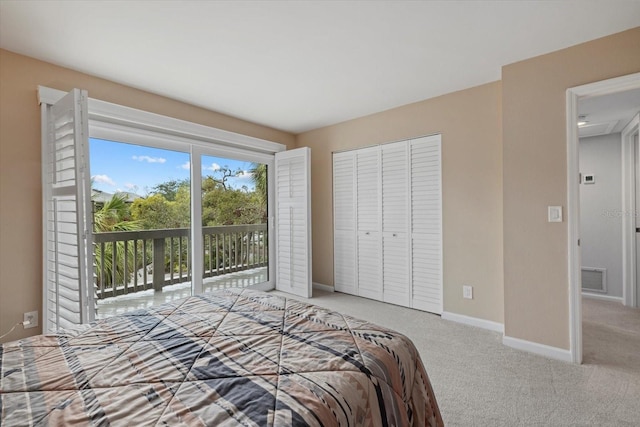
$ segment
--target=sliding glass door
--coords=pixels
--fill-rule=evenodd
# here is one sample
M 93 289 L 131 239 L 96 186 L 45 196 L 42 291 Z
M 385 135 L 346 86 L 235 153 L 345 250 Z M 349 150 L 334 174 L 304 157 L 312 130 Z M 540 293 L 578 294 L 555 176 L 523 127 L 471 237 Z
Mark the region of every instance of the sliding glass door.
M 101 318 L 159 304 L 194 294 L 230 287 L 256 287 L 262 289 L 274 288 L 270 279 L 269 184 L 269 157 L 247 156 L 238 153 L 232 158 L 220 150 L 186 147 L 190 151 L 172 150 L 163 147 L 120 142 L 90 138 L 90 166 L 91 170 L 95 292 L 97 311 L 96 317 Z

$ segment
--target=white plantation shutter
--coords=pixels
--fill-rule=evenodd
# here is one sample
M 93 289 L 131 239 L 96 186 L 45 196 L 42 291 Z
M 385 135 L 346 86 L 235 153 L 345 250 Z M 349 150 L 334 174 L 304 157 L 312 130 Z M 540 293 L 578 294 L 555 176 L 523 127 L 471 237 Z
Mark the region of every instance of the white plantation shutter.
M 383 235 L 382 240 L 383 262 L 383 301 L 408 306 L 410 302 L 410 283 L 409 264 L 410 254 L 408 244 L 408 181 L 408 143 L 404 142 L 386 144 L 381 147 L 382 195 L 382 217 Z
M 336 291 L 357 294 L 356 272 L 355 203 L 355 156 L 353 152 L 345 152 L 343 153 L 334 153 L 333 158 L 334 221 L 334 286 Z
M 43 296 L 43 332 L 47 333 L 93 320 L 94 309 L 91 273 L 93 264 L 90 223 L 90 180 L 88 168 L 88 131 L 87 92 L 75 89 L 53 105 L 42 105 L 43 139 L 42 159 L 43 163 L 43 202 L 44 206 L 43 231 L 44 235 Z
M 310 198 L 310 151 L 308 147 L 275 153 L 276 222 L 276 289 L 307 298 L 311 297 L 312 290 L 311 267 L 311 221 Z
M 410 141 L 411 159 L 410 171 L 411 187 L 411 245 L 412 260 L 412 307 L 441 315 L 443 309 L 442 242 L 442 191 L 441 168 L 441 140 L 440 135 L 435 135 Z
M 357 232 L 357 259 L 358 295 L 376 299 L 382 299 L 382 258 L 380 224 L 380 152 L 379 147 L 372 147 L 356 151 L 356 166 L 357 172 L 356 176 Z

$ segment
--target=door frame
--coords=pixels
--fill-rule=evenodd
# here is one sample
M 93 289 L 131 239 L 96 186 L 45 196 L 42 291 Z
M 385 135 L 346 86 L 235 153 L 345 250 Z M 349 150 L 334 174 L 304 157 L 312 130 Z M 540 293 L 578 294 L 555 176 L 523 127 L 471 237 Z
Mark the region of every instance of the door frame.
M 640 72 L 570 88 L 566 92 L 566 124 L 567 146 L 567 201 L 568 243 L 569 312 L 570 352 L 573 363 L 582 363 L 582 319 L 581 266 L 580 231 L 579 164 L 578 119 L 578 102 L 582 99 L 640 88 Z
M 636 167 L 638 156 L 635 145 L 634 136 L 638 134 L 640 118 L 639 112 L 621 132 L 622 154 L 622 228 L 623 250 L 623 302 L 625 306 L 636 307 L 637 303 L 636 280 L 637 282 L 636 233 L 637 222 L 636 215 Z

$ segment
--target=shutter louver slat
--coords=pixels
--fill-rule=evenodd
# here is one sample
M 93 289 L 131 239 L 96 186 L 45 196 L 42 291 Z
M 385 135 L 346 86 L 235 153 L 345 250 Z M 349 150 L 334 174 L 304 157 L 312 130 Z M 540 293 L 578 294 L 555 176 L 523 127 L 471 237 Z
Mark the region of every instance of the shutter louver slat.
M 336 291 L 357 294 L 356 280 L 356 264 L 355 203 L 355 194 L 354 187 L 355 174 L 354 155 L 350 152 L 338 153 L 333 155 L 334 187 L 334 286 Z
M 398 143 L 386 144 L 381 147 L 382 199 L 382 225 L 383 235 L 382 239 L 383 261 L 383 301 L 406 306 L 410 305 L 410 290 L 409 259 L 407 234 L 408 218 L 407 212 L 408 200 L 408 183 L 407 166 L 408 158 L 407 143 L 403 141 Z
M 310 297 L 311 291 L 311 260 L 309 206 L 309 148 L 288 151 L 276 154 L 275 170 L 276 204 L 276 243 L 277 249 L 276 288 L 288 292 L 305 297 Z
M 90 229 L 86 217 L 90 188 L 87 169 L 88 131 L 86 93 L 76 89 L 64 97 L 54 105 L 43 107 L 43 175 L 44 236 L 45 240 L 43 252 L 45 259 L 43 263 L 44 285 L 44 333 L 53 332 L 58 329 L 93 320 L 93 312 L 88 311 L 89 297 L 88 269 L 93 267 L 91 252 L 86 250 L 90 245 L 90 234 L 85 231 Z
M 383 296 L 382 257 L 381 233 L 380 184 L 381 174 L 380 167 L 381 163 L 379 147 L 372 147 L 355 151 L 356 176 L 356 198 L 357 245 L 356 249 L 357 255 L 357 283 L 358 295 L 381 300 Z
M 412 205 L 411 214 L 412 228 L 411 239 L 412 273 L 412 307 L 440 314 L 442 310 L 442 235 L 441 158 L 440 136 L 422 138 L 410 142 L 411 157 L 411 199 Z

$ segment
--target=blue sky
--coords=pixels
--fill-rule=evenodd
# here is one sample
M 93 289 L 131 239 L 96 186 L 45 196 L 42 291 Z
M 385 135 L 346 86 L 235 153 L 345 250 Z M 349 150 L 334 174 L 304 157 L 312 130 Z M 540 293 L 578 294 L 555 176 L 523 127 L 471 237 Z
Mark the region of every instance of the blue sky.
M 190 174 L 189 167 L 190 154 L 186 153 L 90 138 L 90 172 L 96 189 L 110 193 L 121 191 L 128 191 L 144 196 L 149 193 L 154 186 L 166 181 L 188 179 Z M 239 170 L 244 171 L 237 177 L 229 178 L 228 183 L 235 188 L 241 188 L 246 185 L 251 192 L 254 188 L 249 171 L 252 166 L 251 162 L 240 161 L 209 156 L 203 156 L 202 161 L 203 176 L 214 175 L 222 167 L 227 167 L 234 171 Z

